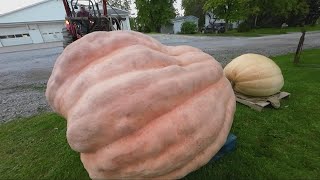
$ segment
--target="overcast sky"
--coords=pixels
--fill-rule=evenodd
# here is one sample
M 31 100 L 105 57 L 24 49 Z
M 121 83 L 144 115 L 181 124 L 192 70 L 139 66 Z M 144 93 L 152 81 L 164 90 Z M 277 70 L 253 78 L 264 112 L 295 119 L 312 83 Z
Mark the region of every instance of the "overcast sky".
M 0 0 L 0 14 L 1 14 L 12 11 L 12 10 L 19 9 L 19 8 L 33 4 L 37 2 L 44 1 L 42 0 L 8 0 Z M 180 14 L 182 13 L 181 6 L 181 0 L 177 0 L 176 4 L 175 2 L 175 7 L 180 13 Z M 135 6 L 133 2 L 131 6 L 132 10 L 132 13 L 136 13 Z

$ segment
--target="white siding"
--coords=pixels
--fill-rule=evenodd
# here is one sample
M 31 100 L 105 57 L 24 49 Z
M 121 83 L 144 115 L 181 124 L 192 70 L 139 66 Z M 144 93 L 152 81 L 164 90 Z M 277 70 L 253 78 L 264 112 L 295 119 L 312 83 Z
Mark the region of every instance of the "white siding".
M 39 43 L 43 43 L 44 41 L 39 30 L 29 30 L 29 33 L 31 38 L 34 44 L 35 42 L 36 44 Z
M 12 46 L 16 45 L 31 44 L 33 43 L 31 38 L 29 37 L 18 37 L 20 38 L 15 38 L 1 39 L 1 44 L 2 42 L 3 46 Z
M 21 34 L 28 33 L 28 31 L 27 27 L 22 25 L 23 26 L 7 27 L 1 27 L 0 30 L 0 35 L 8 35 Z
M 130 23 L 130 21 L 129 16 L 127 16 L 125 21 L 123 23 L 124 26 L 123 27 L 124 30 L 131 30 Z
M 184 21 L 177 21 L 175 22 L 174 23 L 174 34 L 180 33 L 181 32 L 181 28 Z
M 44 42 L 49 42 L 62 41 L 63 39 L 62 32 L 61 32 L 64 25 L 63 23 L 55 23 L 51 24 L 38 24 L 40 32 L 43 38 Z
M 27 26 L 15 26 L 17 27 L 1 28 L 0 31 L 0 41 L 3 47 L 4 46 L 9 46 L 26 44 L 30 44 L 33 42 L 28 31 Z

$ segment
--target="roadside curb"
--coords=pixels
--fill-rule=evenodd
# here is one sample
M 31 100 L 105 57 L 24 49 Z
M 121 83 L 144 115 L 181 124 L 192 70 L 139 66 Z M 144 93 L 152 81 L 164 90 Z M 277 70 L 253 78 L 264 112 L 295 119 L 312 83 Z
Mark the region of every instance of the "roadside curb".
M 32 44 L 24 45 L 14 46 L 0 47 L 0 54 L 5 53 L 9 53 L 25 51 L 35 50 L 40 49 L 44 49 L 53 48 L 62 47 L 62 42 L 52 42 L 50 43 Z

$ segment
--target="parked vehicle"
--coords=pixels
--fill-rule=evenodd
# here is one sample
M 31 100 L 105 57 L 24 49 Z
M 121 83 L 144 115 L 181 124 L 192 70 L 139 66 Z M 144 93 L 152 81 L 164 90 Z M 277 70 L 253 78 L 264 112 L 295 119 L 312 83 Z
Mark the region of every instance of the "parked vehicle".
M 120 16 L 114 17 L 108 16 L 107 11 L 107 3 L 112 8 L 107 0 L 103 0 L 97 4 L 97 0 L 62 0 L 65 8 L 66 16 L 65 28 L 62 29 L 63 36 L 64 40 L 63 45 L 64 48 L 73 42 L 79 39 L 85 35 L 97 31 L 108 31 L 121 30 L 122 26 L 122 21 L 126 20 Z M 88 4 L 87 7 L 89 11 L 87 11 L 85 6 L 82 6 L 79 1 L 83 1 L 84 4 Z M 80 4 L 81 10 L 76 13 L 75 9 L 78 9 L 79 4 Z M 100 9 L 99 3 L 102 5 L 102 9 Z
M 217 33 L 215 34 L 221 33 L 225 33 L 226 29 L 225 27 L 225 23 L 217 23 L 213 24 L 210 24 L 204 28 L 202 29 L 202 33 Z

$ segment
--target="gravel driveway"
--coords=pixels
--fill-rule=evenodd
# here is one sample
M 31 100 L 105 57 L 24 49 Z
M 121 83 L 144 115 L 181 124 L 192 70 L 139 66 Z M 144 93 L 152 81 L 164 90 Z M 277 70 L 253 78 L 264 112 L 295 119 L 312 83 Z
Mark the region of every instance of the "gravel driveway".
M 61 53 L 63 49 L 60 47 L 55 48 L 42 49 L 0 54 L 0 123 L 9 121 L 21 117 L 26 117 L 34 115 L 38 113 L 50 110 L 45 100 L 44 93 L 46 83 L 49 77 L 56 59 Z M 272 56 L 290 53 L 294 52 L 298 43 L 300 37 L 300 33 L 273 36 L 249 38 L 241 37 L 203 37 L 168 35 L 150 35 L 161 42 L 167 45 L 189 45 L 199 48 L 215 57 L 223 66 L 228 63 L 231 59 L 244 53 L 250 52 L 263 54 L 268 56 Z M 305 48 L 320 48 L 320 32 L 306 34 Z

